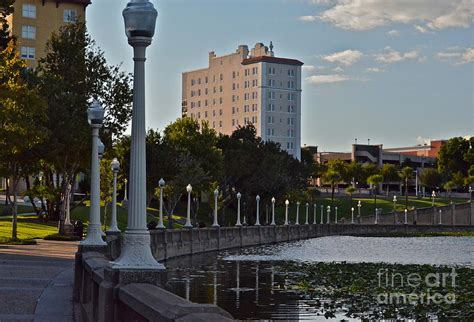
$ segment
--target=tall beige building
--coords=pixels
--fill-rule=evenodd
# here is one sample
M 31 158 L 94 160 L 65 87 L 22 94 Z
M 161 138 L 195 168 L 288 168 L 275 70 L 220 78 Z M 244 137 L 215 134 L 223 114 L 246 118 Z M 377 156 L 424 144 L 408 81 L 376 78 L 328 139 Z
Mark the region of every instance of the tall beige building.
M 254 124 L 257 130 L 257 134 L 264 140 L 269 140 L 280 143 L 281 147 L 296 158 L 300 160 L 301 132 L 301 67 L 303 63 L 299 60 L 275 57 L 272 43 L 269 48 L 258 42 L 250 52 L 247 45 L 240 45 L 234 54 L 217 57 L 214 52 L 209 52 L 209 67 L 203 69 L 182 73 L 182 110 L 183 116 L 188 116 L 198 120 L 205 120 L 209 122 L 210 126 L 220 133 L 231 134 L 237 127 L 250 123 Z

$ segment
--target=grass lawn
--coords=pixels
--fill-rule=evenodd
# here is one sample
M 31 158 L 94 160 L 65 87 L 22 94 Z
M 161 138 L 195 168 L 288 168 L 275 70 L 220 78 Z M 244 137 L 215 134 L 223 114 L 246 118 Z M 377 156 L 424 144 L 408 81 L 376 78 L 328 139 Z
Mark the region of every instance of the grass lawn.
M 19 239 L 30 239 L 43 238 L 46 236 L 57 232 L 57 223 L 49 223 L 37 220 L 36 218 L 22 218 L 20 215 L 18 218 L 18 224 L 17 231 Z M 4 239 L 5 240 L 11 237 L 11 231 L 12 227 L 11 218 L 4 218 L 0 217 L 0 245 Z
M 18 214 L 29 213 L 34 213 L 33 207 L 21 204 L 20 204 L 16 206 L 18 207 L 17 208 Z M 3 202 L 1 205 L 0 203 L 0 216 L 1 216 L 7 207 Z

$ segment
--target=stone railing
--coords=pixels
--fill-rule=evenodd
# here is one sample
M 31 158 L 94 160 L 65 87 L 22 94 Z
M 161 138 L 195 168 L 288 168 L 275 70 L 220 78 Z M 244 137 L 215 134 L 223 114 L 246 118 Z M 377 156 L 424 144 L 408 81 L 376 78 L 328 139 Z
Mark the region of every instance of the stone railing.
M 87 249 L 80 246 L 76 256 L 74 297 L 76 313 L 80 321 L 96 322 L 162 321 L 233 321 L 232 316 L 224 310 L 214 305 L 208 304 L 196 304 L 188 301 L 159 287 L 162 276 L 159 272 L 116 270 L 112 269 L 105 253 L 106 248 Z

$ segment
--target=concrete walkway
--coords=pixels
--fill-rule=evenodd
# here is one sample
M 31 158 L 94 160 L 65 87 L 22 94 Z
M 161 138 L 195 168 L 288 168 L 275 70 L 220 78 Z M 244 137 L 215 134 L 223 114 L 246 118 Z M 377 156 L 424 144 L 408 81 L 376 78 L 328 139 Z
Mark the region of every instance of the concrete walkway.
M 0 322 L 13 321 L 24 321 L 59 322 L 74 321 L 72 296 L 74 276 L 74 256 L 77 249 L 77 242 L 66 242 L 38 240 L 38 245 L 0 245 Z

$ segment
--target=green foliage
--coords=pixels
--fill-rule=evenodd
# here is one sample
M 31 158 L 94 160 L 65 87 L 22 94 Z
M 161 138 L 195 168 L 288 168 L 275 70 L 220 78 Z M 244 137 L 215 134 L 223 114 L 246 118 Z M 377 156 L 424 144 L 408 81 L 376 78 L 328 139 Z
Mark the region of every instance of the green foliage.
M 438 168 L 439 172 L 445 175 L 449 179 L 451 179 L 454 173 L 461 173 L 464 177 L 468 176 L 468 170 L 474 163 L 474 138 L 472 137 L 468 140 L 461 137 L 456 137 L 447 141 L 446 144 L 441 147 L 438 157 Z
M 436 169 L 432 168 L 425 168 L 420 172 L 419 176 L 421 184 L 431 189 L 433 189 L 439 186 L 441 182 L 441 176 L 439 172 Z
M 14 12 L 14 8 L 13 6 L 14 0 L 0 0 L 0 51 L 5 50 L 3 49 L 7 48 L 8 44 L 12 39 L 10 35 L 10 27 L 7 21 L 7 17 Z

